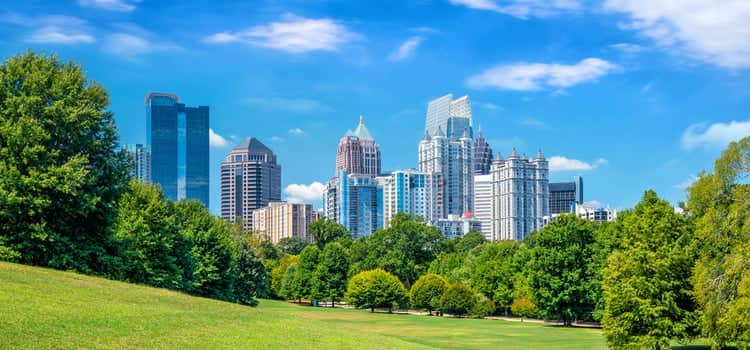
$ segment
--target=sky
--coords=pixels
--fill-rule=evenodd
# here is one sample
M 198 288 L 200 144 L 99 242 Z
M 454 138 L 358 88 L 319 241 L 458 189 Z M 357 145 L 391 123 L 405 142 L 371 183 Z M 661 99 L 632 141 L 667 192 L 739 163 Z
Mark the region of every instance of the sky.
M 540 148 L 550 161 L 552 181 L 570 181 L 575 174 L 584 178 L 584 200 L 622 210 L 634 206 L 648 188 L 675 204 L 686 199 L 685 188 L 718 157 L 728 143 L 750 134 L 750 2 L 743 0 L 601 0 L 558 0 L 272 1 L 66 0 L 52 1 L 0 1 L 0 55 L 3 59 L 30 49 L 82 64 L 89 79 L 103 85 L 109 92 L 122 143 L 146 143 L 145 96 L 151 91 L 176 93 L 187 106 L 210 105 L 211 147 L 211 211 L 219 213 L 219 166 L 226 154 L 245 137 L 255 136 L 275 152 L 282 167 L 283 198 L 321 205 L 323 185 L 333 174 L 338 139 L 356 126 L 360 115 L 381 147 L 383 170 L 417 167 L 417 145 L 423 135 L 427 102 L 448 93 L 470 96 L 475 127 L 480 127 L 495 152 L 508 156 L 513 147 L 530 157 Z

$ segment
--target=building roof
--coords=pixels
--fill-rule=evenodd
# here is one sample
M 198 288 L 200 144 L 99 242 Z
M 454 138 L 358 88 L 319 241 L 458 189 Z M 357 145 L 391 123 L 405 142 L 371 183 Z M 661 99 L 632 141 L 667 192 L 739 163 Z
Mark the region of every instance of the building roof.
M 172 99 L 179 104 L 180 100 L 179 98 L 176 94 L 172 93 L 153 92 L 149 92 L 146 97 L 144 101 L 146 105 L 150 104 L 152 98 L 157 96 L 162 97 L 167 97 Z
M 439 137 L 445 137 L 446 135 L 443 131 L 441 127 L 439 125 L 438 128 L 434 136 Z
M 359 123 L 357 127 L 354 132 L 354 135 L 358 137 L 361 140 L 367 140 L 374 141 L 373 137 L 372 136 L 367 128 L 364 123 L 364 118 L 360 114 Z
M 273 156 L 273 151 L 271 150 L 256 138 L 254 137 L 247 137 L 244 141 L 234 148 L 234 150 L 246 150 L 251 153 L 262 154 L 272 154 Z
M 576 183 L 574 182 L 562 182 L 554 183 L 550 182 L 549 185 L 549 191 L 552 192 L 574 192 L 576 189 Z

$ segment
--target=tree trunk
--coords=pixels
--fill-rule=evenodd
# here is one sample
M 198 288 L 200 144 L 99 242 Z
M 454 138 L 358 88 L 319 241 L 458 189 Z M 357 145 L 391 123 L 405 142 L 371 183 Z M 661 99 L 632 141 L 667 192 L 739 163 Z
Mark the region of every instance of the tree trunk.
M 388 309 L 388 313 L 391 314 L 392 314 L 392 309 L 390 306 Z
M 374 313 L 374 308 L 371 308 L 371 313 Z
M 331 303 L 331 308 L 334 308 L 334 301 L 332 298 Z

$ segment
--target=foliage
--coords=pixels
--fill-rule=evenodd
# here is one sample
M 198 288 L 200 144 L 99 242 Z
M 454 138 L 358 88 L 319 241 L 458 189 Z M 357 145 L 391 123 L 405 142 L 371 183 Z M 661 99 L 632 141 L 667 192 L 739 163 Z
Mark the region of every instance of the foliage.
M 519 250 L 525 248 L 520 244 L 513 241 L 506 241 L 495 243 L 489 243 L 482 252 L 476 259 L 475 266 L 471 275 L 470 284 L 475 290 L 491 298 L 495 305 L 503 309 L 506 313 L 513 300 L 513 295 L 515 288 L 514 284 L 516 277 L 516 273 L 520 273 L 523 266 L 521 261 L 517 261 L 517 254 L 520 258 Z
M 602 286 L 603 278 L 603 272 L 607 265 L 609 255 L 615 250 L 620 248 L 623 230 L 622 225 L 623 220 L 630 214 L 627 211 L 619 214 L 619 220 L 614 222 L 609 222 L 599 223 L 595 230 L 595 240 L 591 247 L 592 253 L 588 268 L 590 278 L 585 285 L 585 289 L 588 295 L 586 298 L 594 303 L 594 309 L 592 313 L 592 319 L 596 321 L 601 321 L 605 308 L 605 304 Z
M 238 303 L 251 306 L 257 305 L 257 301 L 256 297 L 262 292 L 268 278 L 265 268 L 257 253 L 251 237 L 240 233 L 233 236 L 234 246 L 234 258 L 236 266 L 236 278 L 234 284 L 234 295 Z
M 284 273 L 283 277 L 281 281 L 281 286 L 278 292 L 279 296 L 287 300 L 297 299 L 295 292 L 293 289 L 293 284 L 296 273 L 297 264 L 296 262 L 289 265 L 286 269 Z
M 287 297 L 283 290 L 283 283 L 286 276 L 287 271 L 289 267 L 298 263 L 299 257 L 295 255 L 284 255 L 279 261 L 279 262 L 271 271 L 271 285 L 274 292 L 276 296 L 283 297 Z
M 294 236 L 292 237 L 287 237 L 280 239 L 277 244 L 277 248 L 281 253 L 289 255 L 299 255 L 304 248 L 309 244 L 306 240 L 299 237 Z
M 471 270 L 467 267 L 468 263 L 465 263 L 467 259 L 468 253 L 456 253 L 440 252 L 436 258 L 432 260 L 429 266 L 428 272 L 441 275 L 448 279 L 449 282 L 454 283 L 468 283 L 471 276 Z
M 313 278 L 319 259 L 319 251 L 318 247 L 314 245 L 310 245 L 303 249 L 299 258 L 290 290 L 289 296 L 299 300 L 304 299 L 311 299 L 313 296 Z
M 513 314 L 522 318 L 529 318 L 535 316 L 537 311 L 536 306 L 532 301 L 526 298 L 522 298 L 518 299 L 515 299 L 511 305 L 511 311 Z
M 474 306 L 475 300 L 474 296 L 475 292 L 468 286 L 460 283 L 450 285 L 443 294 L 440 300 L 440 310 L 445 313 L 451 314 L 459 317 L 465 315 L 471 311 Z
M 474 294 L 474 304 L 470 312 L 471 315 L 480 318 L 491 315 L 496 311 L 496 306 L 494 302 L 481 293 Z
M 686 337 L 692 334 L 694 303 L 691 296 L 690 273 L 695 260 L 692 247 L 693 234 L 690 223 L 686 217 L 675 213 L 671 204 L 657 197 L 654 191 L 648 190 L 634 210 L 623 222 L 623 233 L 622 248 L 611 255 L 604 273 L 604 285 L 605 309 L 602 323 L 608 345 L 613 348 L 668 348 L 672 339 Z
M 11 259 L 27 264 L 101 274 L 117 277 L 121 267 L 111 229 L 116 218 L 116 203 L 127 186 L 129 162 L 126 153 L 118 150 L 118 140 L 113 114 L 106 110 L 109 103 L 109 96 L 102 86 L 87 79 L 81 66 L 70 62 L 64 63 L 55 56 L 45 56 L 31 52 L 12 57 L 0 65 L 0 240 L 4 259 Z
M 324 217 L 313 222 L 308 226 L 308 230 L 313 237 L 315 243 L 319 249 L 323 249 L 327 244 L 338 240 L 347 239 L 351 239 L 351 234 L 341 224 Z
M 347 286 L 347 276 L 349 265 L 347 253 L 344 247 L 339 242 L 333 242 L 325 246 L 319 257 L 319 261 L 316 269 L 313 274 L 312 293 L 316 299 L 331 301 L 331 307 L 334 307 L 334 303 L 343 297 Z
M 411 307 L 417 309 L 427 309 L 430 314 L 440 307 L 440 299 L 450 283 L 443 277 L 439 275 L 429 273 L 420 277 L 412 286 L 409 293 Z
M 486 241 L 484 235 L 480 232 L 472 230 L 463 236 L 464 237 L 457 238 L 454 247 L 455 251 L 459 253 L 464 253 L 482 244 Z
M 381 269 L 375 269 L 361 272 L 353 276 L 349 281 L 345 299 L 351 304 L 359 308 L 369 308 L 373 313 L 375 308 L 388 308 L 390 311 L 394 305 L 399 305 L 405 302 L 407 298 L 406 290 L 397 277 Z

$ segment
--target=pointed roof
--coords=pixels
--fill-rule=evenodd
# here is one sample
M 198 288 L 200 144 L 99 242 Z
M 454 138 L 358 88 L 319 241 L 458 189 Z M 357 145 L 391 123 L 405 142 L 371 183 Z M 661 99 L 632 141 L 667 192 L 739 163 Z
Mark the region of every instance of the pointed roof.
M 442 126 L 438 126 L 438 128 L 434 136 L 438 137 L 445 137 L 446 135 L 443 131 L 441 127 Z
M 246 150 L 251 153 L 262 154 L 269 154 L 273 155 L 273 151 L 271 150 L 256 138 L 254 137 L 247 137 L 244 141 L 234 148 L 234 150 Z
M 495 160 L 504 160 L 504 158 L 501 152 L 497 152 L 497 155 L 495 156 Z
M 541 150 L 542 149 L 538 149 L 538 151 L 535 157 L 535 159 L 543 159 L 545 158 Z
M 429 131 L 427 130 L 425 130 L 425 134 L 424 135 L 423 140 L 429 141 L 431 138 L 429 134 Z
M 364 123 L 364 119 L 362 115 L 360 115 L 359 122 L 358 126 L 357 127 L 354 132 L 354 136 L 356 136 L 361 140 L 365 140 L 374 141 L 374 139 L 367 128 Z
M 518 158 L 519 156 L 515 147 L 512 150 L 511 154 L 510 154 L 509 158 Z
M 465 128 L 463 133 L 462 138 L 468 138 L 470 139 L 468 128 Z

